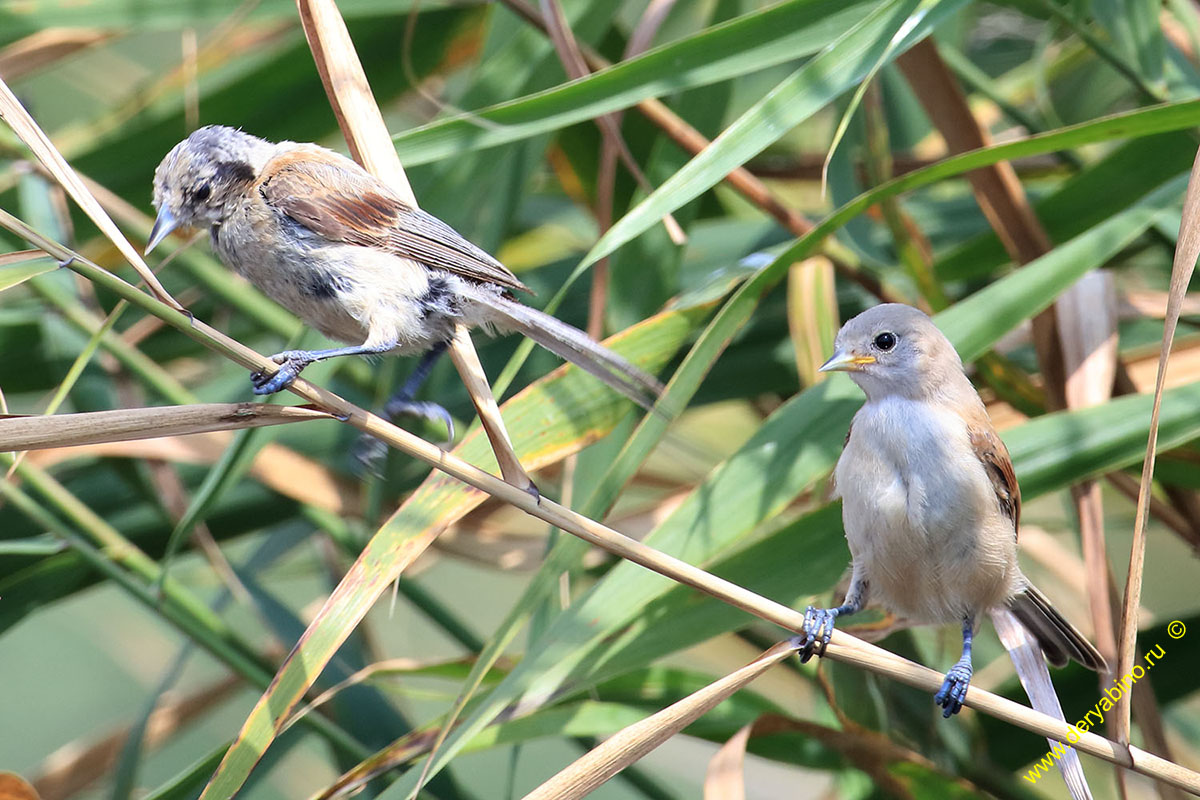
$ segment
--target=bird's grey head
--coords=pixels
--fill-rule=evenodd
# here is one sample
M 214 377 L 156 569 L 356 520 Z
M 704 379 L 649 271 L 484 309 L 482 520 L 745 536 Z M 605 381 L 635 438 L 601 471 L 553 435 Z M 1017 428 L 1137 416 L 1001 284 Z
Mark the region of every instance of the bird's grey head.
M 835 354 L 821 367 L 821 371 L 845 371 L 872 401 L 889 396 L 902 396 L 917 399 L 958 389 L 966 381 L 960 358 L 949 341 L 926 314 L 915 308 L 901 304 L 883 304 L 868 309 L 845 323 L 835 338 Z
M 247 185 L 253 182 L 273 153 L 275 144 L 226 126 L 208 126 L 197 130 L 171 150 L 157 168 L 154 180 L 154 204 L 158 215 L 145 252 L 150 251 L 175 228 L 183 225 L 201 228 L 209 228 L 220 223 L 226 218 L 233 203 Z

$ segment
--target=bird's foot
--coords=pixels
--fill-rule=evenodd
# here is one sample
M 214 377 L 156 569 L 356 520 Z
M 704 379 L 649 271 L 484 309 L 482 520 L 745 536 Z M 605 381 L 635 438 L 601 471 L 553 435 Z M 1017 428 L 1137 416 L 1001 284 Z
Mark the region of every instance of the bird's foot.
M 813 655 L 823 656 L 832 636 L 839 608 L 821 609 L 809 606 L 805 612 L 804 627 L 805 633 L 791 640 L 801 649 L 799 656 L 801 663 L 805 663 L 811 659 Z
M 281 366 L 275 373 L 256 372 L 251 375 L 254 395 L 268 395 L 276 393 L 290 386 L 303 370 L 314 361 L 311 355 L 308 351 L 285 351 L 271 356 L 272 360 Z
M 414 416 L 433 422 L 441 422 L 446 427 L 447 435 L 445 449 L 449 450 L 453 444 L 455 431 L 452 417 L 446 409 L 440 405 L 427 401 L 416 401 L 403 396 L 397 396 L 388 401 L 384 408 L 384 413 L 391 419 L 401 416 Z
M 418 402 L 402 396 L 397 396 L 388 401 L 384 408 L 385 415 L 391 419 L 405 415 L 418 417 L 435 423 L 439 422 L 445 425 L 448 437 L 444 447 L 447 451 L 453 446 L 455 429 L 452 417 L 444 407 L 432 402 Z M 362 435 L 354 446 L 354 457 L 363 470 L 378 477 L 382 476 L 382 464 L 386 456 L 387 446 L 384 442 L 374 436 Z
M 964 659 L 955 664 L 948 672 L 941 688 L 935 695 L 934 699 L 935 703 L 943 708 L 943 717 L 948 718 L 961 710 L 973 673 L 973 669 L 969 660 Z

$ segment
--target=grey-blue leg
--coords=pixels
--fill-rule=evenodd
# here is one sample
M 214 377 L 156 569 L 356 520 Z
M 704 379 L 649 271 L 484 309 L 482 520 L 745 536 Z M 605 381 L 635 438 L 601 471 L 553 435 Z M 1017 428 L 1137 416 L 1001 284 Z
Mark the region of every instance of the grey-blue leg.
M 836 619 L 840 616 L 847 616 L 862 610 L 867 600 L 868 582 L 857 575 L 853 577 L 844 603 L 836 608 L 820 609 L 810 606 L 806 610 L 804 624 L 805 634 L 793 637 L 792 641 L 801 651 L 799 655 L 801 663 L 806 663 L 814 654 L 823 655 L 833 633 Z
M 447 450 L 454 442 L 454 427 L 452 418 L 445 408 L 433 402 L 418 402 L 413 399 L 430 374 L 435 363 L 448 347 L 448 342 L 440 342 L 425 353 L 403 385 L 384 405 L 384 414 L 392 419 L 402 415 L 418 416 L 435 422 L 441 421 L 447 428 Z M 354 447 L 354 457 L 364 469 L 378 475 L 382 472 L 381 468 L 387 449 L 385 444 L 377 438 L 369 435 L 362 435 Z
M 274 355 L 270 358 L 281 366 L 273 375 L 262 372 L 252 374 L 253 392 L 258 395 L 268 395 L 276 393 L 288 387 L 309 364 L 335 357 L 354 355 L 374 355 L 391 351 L 396 345 L 395 341 L 374 345 L 363 345 L 308 351 L 285 351 Z
M 445 424 L 447 431 L 447 446 L 454 442 L 454 427 L 452 418 L 445 408 L 433 402 L 414 400 L 415 396 L 430 374 L 434 365 L 448 347 L 448 342 L 440 342 L 425 353 L 399 391 L 385 404 L 384 412 L 390 419 L 403 415 L 416 416 Z
M 963 641 L 962 657 L 947 673 L 943 685 L 934 698 L 936 704 L 944 708 L 943 717 L 947 718 L 961 710 L 973 672 L 971 653 L 974 629 L 974 615 L 969 615 L 964 618 L 962 631 Z

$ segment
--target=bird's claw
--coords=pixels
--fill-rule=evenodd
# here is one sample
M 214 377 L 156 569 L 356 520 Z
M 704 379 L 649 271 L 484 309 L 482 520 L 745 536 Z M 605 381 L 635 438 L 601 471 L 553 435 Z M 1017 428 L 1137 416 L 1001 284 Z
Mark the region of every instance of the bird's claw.
M 936 693 L 934 698 L 935 704 L 943 708 L 943 717 L 948 718 L 961 710 L 974 670 L 970 664 L 960 661 L 947 672 L 941 689 Z
M 287 351 L 271 355 L 271 359 L 281 366 L 275 373 L 256 372 L 251 375 L 254 395 L 268 395 L 276 393 L 290 386 L 299 375 L 312 361 L 308 353 L 301 351 Z
M 814 655 L 823 656 L 832 636 L 838 614 L 838 609 L 820 609 L 810 606 L 806 609 L 804 621 L 804 634 L 793 639 L 800 649 L 799 656 L 801 663 L 807 663 Z
M 455 429 L 452 417 L 446 409 L 434 402 L 420 402 L 397 396 L 388 401 L 384 408 L 385 415 L 391 419 L 405 415 L 416 416 L 435 423 L 440 422 L 446 426 L 448 438 L 444 446 L 448 451 L 453 445 Z M 387 448 L 386 444 L 374 436 L 364 435 L 359 438 L 354 448 L 354 458 L 363 469 L 378 478 L 382 476 L 381 464 L 386 456 Z
M 447 437 L 445 449 L 449 450 L 454 442 L 455 429 L 452 417 L 444 407 L 435 403 L 426 401 L 417 401 L 402 397 L 395 397 L 388 401 L 384 408 L 384 412 L 391 420 L 403 415 L 414 416 L 433 422 L 440 422 L 445 425 L 447 432 Z

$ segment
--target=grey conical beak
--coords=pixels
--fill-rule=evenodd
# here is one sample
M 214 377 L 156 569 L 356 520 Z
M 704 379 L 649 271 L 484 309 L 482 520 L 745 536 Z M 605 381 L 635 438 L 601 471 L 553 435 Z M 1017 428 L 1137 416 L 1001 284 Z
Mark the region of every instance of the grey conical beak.
M 829 360 L 819 367 L 818 372 L 831 372 L 836 371 L 851 372 L 862 371 L 863 365 L 873 363 L 877 360 L 871 356 L 860 356 L 850 351 L 837 350 Z
M 149 237 L 144 253 L 148 254 L 165 238 L 181 224 L 164 204 L 159 211 Z

